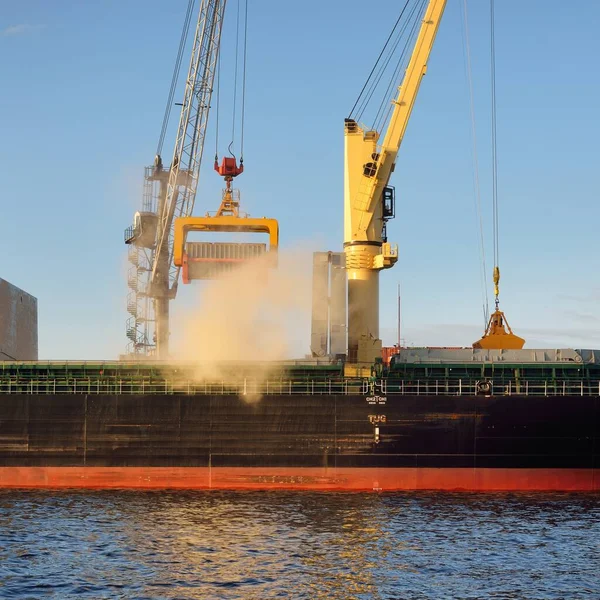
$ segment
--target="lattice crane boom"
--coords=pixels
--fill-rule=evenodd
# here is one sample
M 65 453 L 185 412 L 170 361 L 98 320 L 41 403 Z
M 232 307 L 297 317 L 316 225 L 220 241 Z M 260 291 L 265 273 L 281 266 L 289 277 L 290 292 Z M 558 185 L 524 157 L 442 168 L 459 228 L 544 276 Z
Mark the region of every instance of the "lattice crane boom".
M 155 354 L 157 358 L 167 358 L 169 350 L 169 302 L 176 296 L 180 267 L 173 264 L 173 242 L 174 222 L 177 217 L 189 217 L 193 209 L 197 188 L 220 46 L 222 26 L 226 0 L 200 0 L 198 19 L 192 44 L 192 50 L 171 164 L 168 169 L 163 168 L 162 159 L 158 154 L 147 178 L 151 182 L 158 182 L 159 190 L 157 194 L 155 212 L 137 213 L 135 226 L 126 231 L 126 242 L 136 246 L 148 256 L 145 282 L 136 284 L 135 291 L 139 296 L 139 289 L 143 287 L 145 296 L 150 300 L 152 307 L 142 318 L 136 316 L 135 326 L 140 330 L 140 322 L 148 332 L 147 322 L 152 321 L 154 325 L 154 339 L 142 341 L 134 326 L 128 325 L 128 337 L 133 341 L 134 353 Z
M 174 296 L 178 285 L 179 268 L 173 265 L 173 248 L 172 239 L 174 218 L 189 216 L 193 209 L 198 181 L 219 50 L 223 16 L 226 0 L 204 0 L 201 4 L 200 13 L 195 35 L 180 118 L 169 176 L 165 201 L 159 216 L 158 244 L 156 249 L 157 259 L 166 246 L 168 250 L 169 278 L 170 295 Z M 153 284 L 157 278 L 157 272 L 160 268 L 160 261 L 155 260 L 153 271 Z

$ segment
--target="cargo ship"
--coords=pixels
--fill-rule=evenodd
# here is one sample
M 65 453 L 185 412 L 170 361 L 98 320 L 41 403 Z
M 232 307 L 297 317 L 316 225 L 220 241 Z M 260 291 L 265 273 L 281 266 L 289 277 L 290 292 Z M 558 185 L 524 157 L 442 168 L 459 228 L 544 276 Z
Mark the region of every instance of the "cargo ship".
M 378 363 L 370 378 L 344 378 L 342 362 L 307 360 L 272 365 L 265 378 L 255 379 L 256 365 L 230 364 L 220 380 L 196 380 L 194 365 L 110 362 L 96 363 L 10 362 L 0 363 L 0 488 L 133 488 L 354 490 L 359 491 L 438 490 L 504 491 L 509 490 L 600 491 L 600 351 L 587 350 L 443 350 L 411 348 L 392 356 L 389 366 Z
M 523 350 L 524 340 L 512 333 L 499 306 L 497 197 L 494 192 L 494 276 L 496 307 L 483 338 L 467 349 L 403 348 L 383 362 L 379 327 L 379 273 L 398 263 L 398 246 L 387 241 L 387 223 L 396 215 L 395 190 L 389 182 L 447 1 L 415 2 L 406 15 L 411 23 L 400 24 L 406 5 L 344 125 L 344 251 L 314 253 L 310 358 L 270 364 L 219 363 L 219 377 L 199 377 L 198 365 L 169 362 L 170 304 L 176 298 L 179 282 L 220 278 L 254 257 L 266 255 L 269 270 L 277 266 L 280 227 L 275 219 L 252 218 L 240 211 L 239 192 L 230 185 L 244 170 L 242 145 L 237 162 L 233 140 L 220 163 L 216 155 L 214 168 L 226 184 L 219 210 L 197 218 L 193 213 L 220 46 L 225 0 L 201 0 L 181 109 L 170 166 L 157 154 L 145 177 L 142 207 L 125 233 L 129 261 L 126 335 L 130 343 L 124 360 L 111 362 L 0 362 L 0 488 L 123 488 L 373 490 L 459 490 L 482 491 L 531 490 L 600 491 L 600 350 Z M 389 90 L 398 87 L 381 131 L 362 126 L 363 112 L 388 64 L 393 72 Z M 267 234 L 270 245 L 187 241 L 190 232 Z M 159 145 L 161 149 L 176 86 L 172 85 Z M 386 48 L 391 40 L 400 57 L 390 63 Z M 240 44 L 245 82 L 245 33 Z M 181 38 L 184 43 L 191 23 L 188 13 Z M 6 357 L 21 358 L 2 344 Z M 243 303 L 244 289 L 233 295 Z

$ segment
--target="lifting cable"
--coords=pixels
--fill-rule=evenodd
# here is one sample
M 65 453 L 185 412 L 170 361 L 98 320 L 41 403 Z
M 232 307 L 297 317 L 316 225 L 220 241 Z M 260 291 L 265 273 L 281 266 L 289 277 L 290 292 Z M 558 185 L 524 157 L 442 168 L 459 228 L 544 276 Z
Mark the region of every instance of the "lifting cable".
M 248 19 L 248 0 L 245 0 L 244 32 L 243 55 L 243 66 L 242 89 L 241 123 L 241 146 L 240 163 L 243 163 L 244 141 L 245 106 L 246 88 L 246 75 L 247 53 L 247 41 Z
M 365 110 L 369 104 L 377 88 L 378 88 L 391 60 L 396 52 L 401 40 L 407 29 L 411 19 L 413 18 L 416 8 L 416 4 L 414 4 L 410 14 L 401 27 L 398 32 L 386 59 L 380 67 L 375 77 L 369 86 L 370 90 L 365 95 L 357 111 L 355 120 L 360 121 Z M 383 95 L 382 101 L 382 105 L 387 103 L 389 92 Z M 405 51 L 404 49 L 399 61 L 402 61 L 402 56 Z M 374 130 L 375 125 L 371 126 Z M 376 115 L 375 121 L 378 119 Z
M 157 155 L 161 154 L 164 141 L 168 127 L 175 92 L 181 69 L 182 60 L 186 44 L 195 2 L 195 0 L 189 0 L 186 14 L 180 40 L 178 52 L 173 72 L 172 79 L 161 130 L 157 147 Z
M 398 83 L 402 69 L 406 70 L 415 44 L 418 31 L 418 27 L 424 14 L 427 0 L 421 0 L 420 6 L 416 3 L 407 23 L 412 19 L 412 25 L 404 46 L 399 58 L 395 69 L 392 74 L 376 116 L 373 128 L 378 131 L 382 129 L 384 124 L 389 120 L 394 106 L 389 100 L 394 86 L 398 87 Z M 388 110 L 384 112 L 386 105 Z M 421 18 L 413 18 L 416 16 Z
M 231 155 L 235 157 L 235 150 L 234 146 L 236 139 L 237 110 L 238 98 L 238 79 L 240 52 L 240 24 L 241 20 L 240 13 L 241 0 L 238 0 L 237 7 L 234 76 L 232 107 L 231 140 L 228 146 L 228 150 Z M 247 43 L 248 17 L 248 0 L 245 0 L 244 6 L 242 52 L 241 97 L 240 122 L 240 163 L 243 164 L 244 139 L 245 117 L 246 87 Z M 217 70 L 216 97 L 217 106 L 216 111 L 215 160 L 218 160 L 219 118 L 220 96 L 220 83 L 222 74 L 220 54 L 219 54 Z
M 499 292 L 498 288 L 499 274 L 499 230 L 498 207 L 497 145 L 496 130 L 496 86 L 495 63 L 495 11 L 494 0 L 490 0 L 490 33 L 491 51 L 490 55 L 491 61 L 491 116 L 492 126 L 491 130 L 492 148 L 492 186 L 493 208 L 493 245 L 494 267 L 495 300 L 496 310 L 498 310 L 499 300 Z
M 363 114 L 383 80 L 385 74 L 390 72 L 390 64 L 398 52 L 403 41 L 403 46 L 401 50 L 389 77 L 385 91 L 381 96 L 381 100 L 371 126 L 373 130 L 380 131 L 384 124 L 390 116 L 393 106 L 389 101 L 394 87 L 398 87 L 398 83 L 403 69 L 406 70 L 418 31 L 418 27 L 423 18 L 428 0 L 407 0 L 386 41 L 348 117 L 359 122 L 362 118 Z
M 232 149 L 235 139 L 235 133 L 237 101 L 238 66 L 239 48 L 239 39 L 240 17 L 240 0 L 238 0 L 237 5 L 236 30 L 235 58 L 234 75 L 234 81 L 232 109 L 232 127 L 231 142 L 229 146 L 229 152 L 234 155 Z
M 352 118 L 354 112 L 362 98 L 383 56 L 399 24 L 410 1 L 411 0 L 407 0 L 398 18 L 395 23 L 393 28 L 386 41 L 370 73 L 349 114 L 349 118 Z
M 467 0 L 463 0 L 463 24 L 465 67 L 467 76 L 469 93 L 473 165 L 473 171 L 475 194 L 475 200 L 476 216 L 479 227 L 478 243 L 481 263 L 480 274 L 480 279 L 482 295 L 482 301 L 484 324 L 484 331 L 487 326 L 489 319 L 489 303 L 487 283 L 487 272 L 481 197 L 481 190 L 479 173 L 478 152 L 474 104 L 474 100 L 469 33 Z
M 216 79 L 216 108 L 215 131 L 215 161 L 219 160 L 218 159 L 218 153 L 219 131 L 219 118 L 220 96 L 220 89 L 221 67 L 221 55 L 219 51 L 217 60 Z

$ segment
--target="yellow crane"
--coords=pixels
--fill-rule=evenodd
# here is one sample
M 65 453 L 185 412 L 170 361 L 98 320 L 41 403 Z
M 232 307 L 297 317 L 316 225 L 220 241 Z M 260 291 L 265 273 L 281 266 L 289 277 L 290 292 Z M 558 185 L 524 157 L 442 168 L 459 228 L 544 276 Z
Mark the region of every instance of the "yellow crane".
M 379 131 L 365 129 L 357 122 L 349 117 L 345 122 L 344 236 L 344 248 L 348 281 L 348 357 L 350 363 L 371 364 L 380 356 L 381 344 L 379 337 L 379 271 L 393 267 L 398 258 L 397 246 L 387 242 L 384 235 L 386 221 L 394 216 L 394 191 L 388 185 L 419 89 L 446 4 L 446 0 L 429 0 L 414 49 L 396 97 L 393 101 L 393 110 L 381 144 Z

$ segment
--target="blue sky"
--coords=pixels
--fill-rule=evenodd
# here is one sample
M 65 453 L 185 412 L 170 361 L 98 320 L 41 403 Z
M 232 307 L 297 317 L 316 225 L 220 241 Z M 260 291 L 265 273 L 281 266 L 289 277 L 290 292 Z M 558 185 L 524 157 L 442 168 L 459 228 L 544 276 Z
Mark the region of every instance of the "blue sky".
M 40 358 L 73 359 L 116 358 L 125 348 L 125 249 L 121 237 L 140 201 L 143 167 L 153 161 L 186 2 L 145 0 L 87 2 L 32 0 L 5 5 L 0 20 L 2 213 L 0 275 L 39 298 Z M 496 3 L 498 155 L 502 284 L 501 304 L 514 330 L 528 340 L 528 347 L 600 347 L 597 231 L 600 214 L 598 171 L 600 127 L 597 110 L 600 82 L 597 65 L 600 2 L 567 3 L 556 0 L 504 0 Z M 342 235 L 343 123 L 402 3 L 384 0 L 368 8 L 359 0 L 250 1 L 245 161 L 247 170 L 239 181 L 245 205 L 252 214 L 279 218 L 284 246 L 308 243 L 316 248 L 339 249 Z M 384 344 L 396 340 L 396 285 L 402 283 L 403 337 L 414 345 L 468 345 L 481 334 L 482 317 L 467 80 L 464 63 L 461 0 L 449 1 L 391 183 L 397 187 L 397 218 L 388 227 L 389 238 L 400 245 L 399 265 L 381 276 L 381 322 Z M 472 61 L 488 265 L 491 271 L 489 2 L 469 0 Z M 200 213 L 219 203 L 221 181 L 210 173 L 213 144 L 209 143 L 197 204 Z M 231 55 L 234 0 L 230 0 L 224 36 L 224 60 Z

